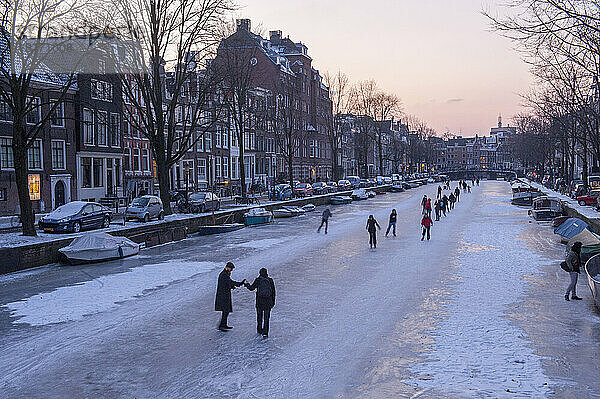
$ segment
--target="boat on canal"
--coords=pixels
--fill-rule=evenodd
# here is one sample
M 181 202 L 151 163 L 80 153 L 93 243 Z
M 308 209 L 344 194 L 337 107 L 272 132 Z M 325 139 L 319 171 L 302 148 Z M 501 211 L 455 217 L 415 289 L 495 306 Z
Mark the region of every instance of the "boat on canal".
M 238 223 L 233 223 L 229 224 L 213 225 L 200 226 L 198 230 L 198 234 L 203 236 L 207 235 L 220 234 L 235 231 L 245 227 L 244 224 Z
M 333 196 L 331 197 L 330 198 L 330 204 L 335 205 L 341 205 L 348 204 L 352 202 L 352 198 L 348 196 Z
M 596 306 L 600 307 L 600 254 L 598 254 L 589 259 L 585 266 L 585 271 L 587 276 L 588 284 L 590 288 Z
M 514 192 L 511 203 L 514 205 L 525 206 L 530 206 L 533 204 L 533 200 L 543 195 L 543 193 L 536 191 L 521 191 L 519 192 Z
M 140 245 L 134 242 L 125 237 L 118 237 L 102 232 L 91 232 L 75 238 L 69 245 L 58 250 L 71 264 L 77 264 L 94 263 L 125 258 L 139 253 Z
M 244 224 L 248 226 L 255 225 L 265 224 L 273 222 L 273 213 L 263 208 L 254 208 L 244 214 Z
M 534 199 L 532 203 L 532 208 L 529 212 L 534 219 L 538 221 L 549 221 L 563 214 L 563 209 L 562 202 L 558 198 L 543 196 Z

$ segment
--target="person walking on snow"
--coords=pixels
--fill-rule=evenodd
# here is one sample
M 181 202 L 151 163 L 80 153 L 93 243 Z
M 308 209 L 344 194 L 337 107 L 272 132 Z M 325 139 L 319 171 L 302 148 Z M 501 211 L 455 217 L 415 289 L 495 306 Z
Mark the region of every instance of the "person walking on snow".
M 425 194 L 421 202 L 422 212 L 422 214 L 425 214 L 426 210 L 425 208 L 427 201 L 427 197 Z
M 367 222 L 366 227 L 366 229 L 369 233 L 370 238 L 369 240 L 370 248 L 376 248 L 377 241 L 376 237 L 376 233 L 377 229 L 381 230 L 381 228 L 377 221 L 375 219 L 373 215 L 370 215 Z
M 445 217 L 448 210 L 449 204 L 449 200 L 447 196 L 445 194 L 442 199 L 442 202 L 441 207 L 444 217 Z
M 434 205 L 436 219 L 434 220 L 439 221 L 441 213 L 442 206 L 441 205 L 442 200 L 436 200 L 435 204 Z
M 319 233 L 324 224 L 325 226 L 325 234 L 327 234 L 328 226 L 328 220 L 331 216 L 332 215 L 330 210 L 328 209 L 330 208 L 327 208 L 323 211 L 322 216 L 322 221 L 320 226 L 317 231 Z
M 576 295 L 576 287 L 578 279 L 578 276 L 580 272 L 581 260 L 580 252 L 581 252 L 582 243 L 578 241 L 573 244 L 573 245 L 566 258 L 565 262 L 566 262 L 570 277 L 570 283 L 567 289 L 565 296 L 565 300 L 569 301 L 569 294 L 571 294 L 571 299 L 575 300 L 579 300 L 583 299 Z
M 232 262 L 228 262 L 223 271 L 219 274 L 215 302 L 215 311 L 219 311 L 222 312 L 222 317 L 218 329 L 221 331 L 227 331 L 233 328 L 227 325 L 228 314 L 232 312 L 232 302 L 231 291 L 237 287 L 241 286 L 246 282 L 245 278 L 242 282 L 237 282 L 231 279 L 230 275 L 235 267 Z
M 392 209 L 389 219 L 389 222 L 385 235 L 387 237 L 389 233 L 391 228 L 393 227 L 393 236 L 396 237 L 396 230 L 397 214 L 395 209 Z
M 259 275 L 252 284 L 244 284 L 247 289 L 251 291 L 256 290 L 257 331 L 257 333 L 262 335 L 264 338 L 268 338 L 270 315 L 270 313 L 275 304 L 275 297 L 276 295 L 274 282 L 272 278 L 268 276 L 267 269 L 262 267 L 259 272 Z
M 455 193 L 456 201 L 460 201 L 460 188 L 457 186 L 455 190 Z
M 456 199 L 453 193 L 452 192 L 448 198 L 449 202 L 449 210 L 455 209 L 454 208 L 454 204 L 455 206 Z
M 429 197 L 425 205 L 425 213 L 429 216 L 431 216 L 432 207 L 431 203 L 431 199 Z
M 437 198 L 440 199 L 442 196 L 442 187 L 440 186 L 438 186 L 437 194 Z
M 426 214 L 422 217 L 421 224 L 423 228 L 423 229 L 421 241 L 423 241 L 425 237 L 426 234 L 427 236 L 427 240 L 430 240 L 430 229 L 433 224 L 433 222 L 430 216 Z

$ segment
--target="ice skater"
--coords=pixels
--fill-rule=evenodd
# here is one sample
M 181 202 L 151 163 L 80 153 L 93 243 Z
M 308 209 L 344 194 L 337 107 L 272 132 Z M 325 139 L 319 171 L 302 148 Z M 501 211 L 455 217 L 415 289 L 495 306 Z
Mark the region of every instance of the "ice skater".
M 215 305 L 215 311 L 219 311 L 222 312 L 221 319 L 218 329 L 221 331 L 227 331 L 233 328 L 227 325 L 228 314 L 232 312 L 232 300 L 231 291 L 237 287 L 239 287 L 246 283 L 245 279 L 240 282 L 237 282 L 231 279 L 231 273 L 235 267 L 232 262 L 228 262 L 223 270 L 219 275 L 216 294 Z
M 257 323 L 257 333 L 262 335 L 264 339 L 268 337 L 270 316 L 271 311 L 275 304 L 275 298 L 276 294 L 275 289 L 275 285 L 273 279 L 269 277 L 266 268 L 260 268 L 259 275 L 252 284 L 244 284 L 247 289 L 251 291 L 256 290 L 256 301 Z
M 438 221 L 440 220 L 442 205 L 441 206 L 442 201 L 441 199 L 437 199 L 434 205 L 436 219 L 434 220 Z
M 425 237 L 426 236 L 427 236 L 427 240 L 430 240 L 430 229 L 433 224 L 433 222 L 430 216 L 426 214 L 425 214 L 421 220 L 421 224 L 423 228 L 421 241 L 423 241 Z
M 377 242 L 376 233 L 377 229 L 381 230 L 380 226 L 376 220 L 373 215 L 370 215 L 367 221 L 366 228 L 366 229 L 369 233 L 369 240 L 370 248 L 376 248 Z
M 325 234 L 327 234 L 328 228 L 328 221 L 332 214 L 328 207 L 323 211 L 322 215 L 322 219 L 321 224 L 318 229 L 317 232 L 319 233 L 324 224 L 325 227 Z
M 389 219 L 389 221 L 387 229 L 385 235 L 387 237 L 389 233 L 391 228 L 393 228 L 393 236 L 396 237 L 396 228 L 397 218 L 397 214 L 395 209 L 392 209 Z
M 460 193 L 461 191 L 459 187 L 457 186 L 454 192 L 455 196 L 457 202 L 460 201 Z
M 422 210 L 422 214 L 425 214 L 426 212 L 426 208 L 425 210 L 426 204 L 428 199 L 426 195 L 424 195 L 422 200 L 421 203 Z
M 569 270 L 570 279 L 570 283 L 567 289 L 565 296 L 565 300 L 569 301 L 569 294 L 571 294 L 571 299 L 575 300 L 579 300 L 583 299 L 576 295 L 576 288 L 579 272 L 580 274 L 581 259 L 580 252 L 581 254 L 582 243 L 578 241 L 572 245 L 570 252 L 569 251 L 565 261 L 567 265 L 567 269 Z
M 440 199 L 442 196 L 442 187 L 440 186 L 438 186 L 437 194 L 437 198 Z
M 431 216 L 432 209 L 431 198 L 428 198 L 425 205 L 425 213 L 430 216 Z

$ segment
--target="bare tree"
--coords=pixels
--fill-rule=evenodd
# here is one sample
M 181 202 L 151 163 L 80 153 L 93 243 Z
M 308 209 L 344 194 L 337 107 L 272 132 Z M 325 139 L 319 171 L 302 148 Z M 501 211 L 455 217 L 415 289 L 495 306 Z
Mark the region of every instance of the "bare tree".
M 330 96 L 332 101 L 332 110 L 327 116 L 327 135 L 331 149 L 331 157 L 333 176 L 336 181 L 342 178 L 341 174 L 340 155 L 343 134 L 342 123 L 342 119 L 343 115 L 348 114 L 351 110 L 351 105 L 350 86 L 348 76 L 339 70 L 334 76 L 327 72 L 324 77 L 325 84 L 329 89 Z
M 110 22 L 122 40 L 116 52 L 117 66 L 127 66 L 127 73 L 120 73 L 126 100 L 131 106 L 126 108 L 131 123 L 149 139 L 157 170 L 161 198 L 167 215 L 172 213 L 169 195 L 170 188 L 169 170 L 222 118 L 223 98 L 217 90 L 219 78 L 210 67 L 202 71 L 203 65 L 214 56 L 223 23 L 232 6 L 229 0 L 113 0 L 118 14 L 116 19 Z
M 375 141 L 378 153 L 379 169 L 379 173 L 382 174 L 384 169 L 383 165 L 384 161 L 384 149 L 388 137 L 386 137 L 390 132 L 389 126 L 391 125 L 391 118 L 397 113 L 401 111 L 401 101 L 396 95 L 380 92 L 375 95 L 373 109 L 373 117 L 376 122 L 374 131 L 375 133 Z
M 63 65 L 56 64 L 57 55 L 69 38 L 65 37 L 54 38 L 55 35 L 77 32 L 81 32 L 78 15 L 83 9 L 86 3 L 75 0 L 0 0 L 0 100 L 5 104 L 12 118 L 12 153 L 23 234 L 29 236 L 36 236 L 35 222 L 28 185 L 28 151 L 59 106 L 64 102 L 76 79 L 77 61 L 67 70 L 62 69 Z M 52 100 L 48 100 L 44 95 L 49 90 L 53 92 Z

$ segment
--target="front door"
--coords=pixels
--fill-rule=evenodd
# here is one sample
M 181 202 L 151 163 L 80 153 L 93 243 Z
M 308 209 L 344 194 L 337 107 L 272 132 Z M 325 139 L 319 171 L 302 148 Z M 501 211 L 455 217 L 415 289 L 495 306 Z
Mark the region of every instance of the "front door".
M 105 161 L 107 161 L 107 166 L 106 170 L 107 176 L 106 175 L 107 189 L 107 196 L 112 196 L 116 194 L 114 189 L 113 182 L 113 160 L 109 158 Z
M 65 186 L 62 180 L 58 180 L 56 184 L 55 185 L 54 196 L 55 196 L 54 200 L 54 204 L 55 208 L 65 204 L 66 200 L 65 199 Z

